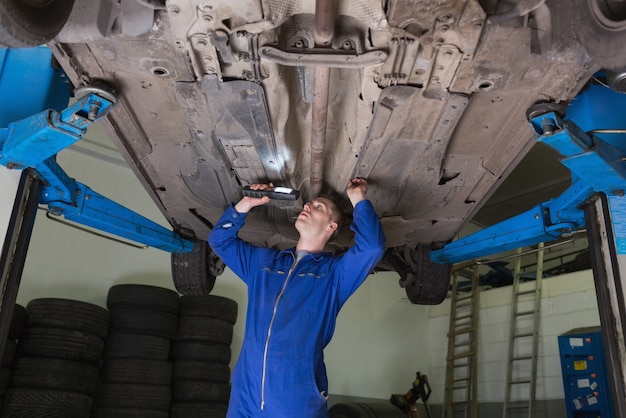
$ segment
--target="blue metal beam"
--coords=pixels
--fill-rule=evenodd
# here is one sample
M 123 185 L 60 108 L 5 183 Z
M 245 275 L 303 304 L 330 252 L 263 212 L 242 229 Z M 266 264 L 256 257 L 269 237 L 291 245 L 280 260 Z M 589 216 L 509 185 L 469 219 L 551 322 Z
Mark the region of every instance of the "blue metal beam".
M 121 237 L 128 240 L 137 242 L 169 252 L 190 252 L 193 248 L 193 243 L 177 234 L 99 194 L 88 187 L 78 182 L 74 182 L 75 190 L 70 201 L 54 200 L 49 201 L 44 197 L 49 195 L 47 186 L 43 191 L 41 203 L 48 205 L 48 210 L 55 215 L 63 215 L 65 219 Z
M 11 122 L 23 119 L 46 109 L 60 110 L 66 107 L 69 101 L 71 89 L 70 81 L 62 71 L 56 69 L 50 65 L 52 60 L 52 53 L 48 47 L 36 47 L 38 48 L 0 49 L 0 127 L 7 127 Z
M 530 119 L 530 124 L 537 137 L 537 141 L 543 142 L 561 153 L 561 162 L 572 172 L 572 185 L 558 197 L 543 203 L 524 213 L 447 244 L 442 248 L 431 252 L 431 260 L 440 263 L 456 263 L 511 250 L 517 248 L 552 241 L 585 227 L 585 217 L 581 205 L 595 193 L 605 193 L 615 205 L 624 200 L 626 192 L 626 135 L 619 133 L 607 137 L 606 133 L 588 133 L 579 127 L 574 120 L 563 120 L 552 111 Z M 626 106 L 626 95 L 616 93 L 599 86 L 591 86 L 574 100 L 567 111 L 584 123 L 587 130 L 598 129 L 626 129 L 626 120 L 621 116 Z M 602 105 L 602 113 L 596 114 L 597 109 L 592 104 L 597 102 Z M 605 125 L 592 125 L 595 116 Z
M 543 203 L 526 212 L 460 239 L 447 244 L 441 249 L 431 251 L 431 258 L 434 262 L 443 263 L 455 263 L 536 244 L 543 242 L 549 242 L 571 233 L 585 226 L 584 212 L 577 210 L 569 210 L 567 205 L 579 205 L 595 192 L 580 180 L 571 186 L 557 199 Z

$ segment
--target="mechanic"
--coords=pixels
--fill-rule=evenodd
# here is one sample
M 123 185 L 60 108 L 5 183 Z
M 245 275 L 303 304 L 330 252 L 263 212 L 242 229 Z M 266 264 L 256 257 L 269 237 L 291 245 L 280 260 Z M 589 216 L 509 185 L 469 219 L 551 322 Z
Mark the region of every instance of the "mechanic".
M 346 253 L 336 256 L 324 251 L 326 244 L 338 233 L 343 221 L 343 214 L 338 204 L 328 197 L 318 197 L 306 203 L 295 222 L 299 237 L 296 247 L 284 251 L 254 246 L 238 238 L 238 232 L 244 224 L 246 215 L 252 208 L 265 204 L 270 200 L 267 196 L 256 198 L 246 196 L 226 210 L 210 234 L 209 243 L 222 260 L 248 285 L 248 305 L 244 339 L 240 355 L 233 373 L 231 394 L 227 417 L 310 418 L 327 417 L 328 382 L 323 357 L 323 349 L 331 340 L 340 308 L 372 271 L 383 256 L 385 245 L 385 239 L 380 222 L 370 201 L 366 199 L 368 184 L 364 178 L 353 178 L 348 184 L 347 195 L 354 208 L 351 229 L 355 232 L 354 244 Z M 272 183 L 251 185 L 252 190 L 264 190 L 272 187 Z

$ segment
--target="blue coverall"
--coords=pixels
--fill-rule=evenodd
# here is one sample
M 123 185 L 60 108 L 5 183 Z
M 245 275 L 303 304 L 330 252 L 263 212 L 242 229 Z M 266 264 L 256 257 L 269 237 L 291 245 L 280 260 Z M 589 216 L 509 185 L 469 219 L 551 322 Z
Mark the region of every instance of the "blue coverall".
M 308 254 L 295 264 L 295 249 L 281 251 L 254 246 L 238 238 L 238 232 L 245 222 L 245 214 L 237 213 L 231 205 L 221 217 L 209 236 L 209 244 L 231 270 L 246 282 L 248 289 L 248 305 L 243 346 L 233 373 L 228 418 L 258 417 L 275 418 L 327 418 L 328 383 L 323 357 L 323 349 L 330 341 L 334 331 L 338 312 L 349 296 L 353 294 L 381 259 L 384 252 L 385 238 L 379 220 L 371 203 L 366 199 L 355 204 L 351 228 L 355 234 L 355 244 L 344 254 L 337 256 L 327 253 Z

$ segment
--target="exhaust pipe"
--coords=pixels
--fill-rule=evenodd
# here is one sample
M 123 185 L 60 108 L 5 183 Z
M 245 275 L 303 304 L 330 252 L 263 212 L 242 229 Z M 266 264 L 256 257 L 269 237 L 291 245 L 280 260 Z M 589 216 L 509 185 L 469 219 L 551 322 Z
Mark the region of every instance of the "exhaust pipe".
M 312 104 L 312 121 L 311 138 L 310 185 L 309 198 L 315 198 L 321 193 L 324 171 L 323 166 L 325 151 L 328 103 L 329 95 L 330 67 L 314 67 L 314 80 Z M 330 48 L 332 39 L 334 35 L 334 29 L 336 14 L 336 0 L 316 0 L 314 41 L 317 48 Z

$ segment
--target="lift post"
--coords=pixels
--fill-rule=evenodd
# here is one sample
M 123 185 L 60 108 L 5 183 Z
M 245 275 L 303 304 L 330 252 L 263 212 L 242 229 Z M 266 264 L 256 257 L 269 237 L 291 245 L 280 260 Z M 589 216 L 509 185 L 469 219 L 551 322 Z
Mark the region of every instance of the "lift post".
M 606 87 L 591 85 L 568 106 L 566 121 L 555 112 L 550 111 L 531 117 L 530 123 L 538 139 L 561 153 L 561 161 L 571 172 L 573 184 L 562 194 L 556 198 L 538 205 L 531 210 L 446 245 L 442 248 L 431 252 L 432 261 L 444 263 L 454 263 L 487 256 L 521 247 L 552 241 L 585 228 L 587 232 L 605 349 L 612 373 L 609 378 L 615 416 L 626 416 L 626 284 L 621 277 L 621 270 L 626 267 L 626 120 L 623 115 L 626 110 L 626 95 L 613 92 Z
M 626 302 L 625 297 L 626 287 L 620 272 L 626 268 L 626 255 L 617 249 L 616 238 L 624 231 L 616 231 L 614 219 L 616 213 L 610 206 L 609 199 L 604 195 L 596 195 L 584 208 L 587 221 L 587 231 L 600 318 L 604 349 L 609 373 L 608 379 L 612 397 L 615 416 L 621 417 L 626 416 L 626 348 L 625 344 L 626 330 Z
M 4 167 L 0 167 L 3 208 L 1 212 L 2 232 L 6 233 L 0 256 L 0 355 L 4 352 L 20 281 L 37 209 L 42 183 L 31 169 L 22 170 L 21 175 L 16 175 Z M 69 84 L 62 74 L 50 66 L 52 53 L 45 48 L 24 50 L 14 50 L 0 49 L 0 127 L 4 127 L 13 121 L 24 118 L 48 108 L 60 109 L 67 105 L 69 97 Z M 6 132 L 0 129 L 0 145 L 6 138 Z

